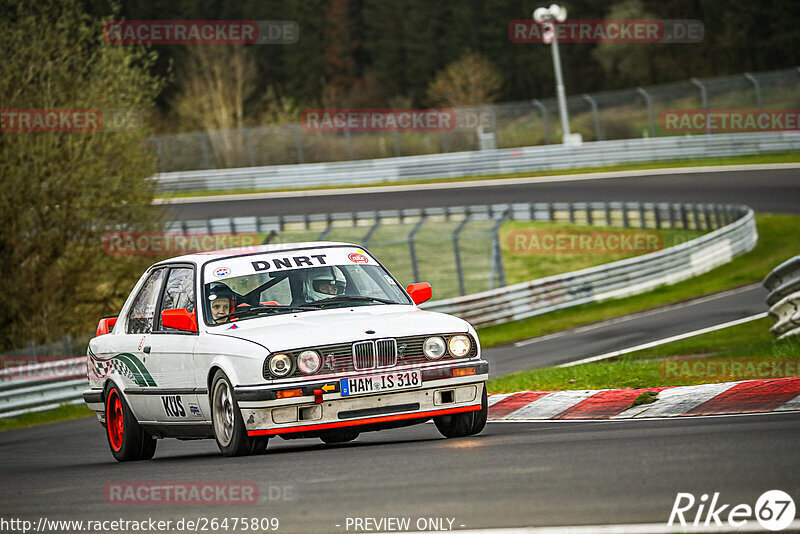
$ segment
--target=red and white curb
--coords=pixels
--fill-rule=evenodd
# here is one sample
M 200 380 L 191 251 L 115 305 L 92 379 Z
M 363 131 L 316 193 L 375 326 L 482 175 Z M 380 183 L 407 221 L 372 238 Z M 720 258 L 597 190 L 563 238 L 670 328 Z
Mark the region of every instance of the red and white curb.
M 545 391 L 526 391 L 507 394 L 489 394 L 489 421 L 515 421 L 589 419 L 640 419 L 644 418 L 779 412 L 800 410 L 800 377 L 754 380 L 686 386 L 673 386 L 637 389 Z M 656 402 L 630 407 L 634 400 L 646 391 L 658 392 Z

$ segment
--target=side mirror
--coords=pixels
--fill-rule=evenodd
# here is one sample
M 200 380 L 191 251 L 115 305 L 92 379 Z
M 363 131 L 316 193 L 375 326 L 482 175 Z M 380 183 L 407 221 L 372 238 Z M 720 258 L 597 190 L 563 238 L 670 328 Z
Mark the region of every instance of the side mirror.
M 181 331 L 192 332 L 198 332 L 196 312 L 190 312 L 186 309 L 182 308 L 176 309 L 166 309 L 161 311 L 162 327 L 173 328 Z
M 118 319 L 117 315 L 110 317 L 106 317 L 100 320 L 96 332 L 96 337 L 107 334 L 111 333 Z
M 426 282 L 409 284 L 407 287 L 407 291 L 414 303 L 418 305 L 432 298 L 432 288 L 430 284 Z

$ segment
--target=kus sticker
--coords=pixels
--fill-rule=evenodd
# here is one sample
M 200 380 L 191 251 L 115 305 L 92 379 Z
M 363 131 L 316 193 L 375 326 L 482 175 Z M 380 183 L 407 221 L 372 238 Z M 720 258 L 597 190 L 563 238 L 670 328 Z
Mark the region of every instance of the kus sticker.
M 368 263 L 368 259 L 365 255 L 358 253 L 352 253 L 347 257 L 353 262 L 359 264 L 364 264 Z
M 213 271 L 213 275 L 217 277 L 223 277 L 228 276 L 231 272 L 230 268 L 224 267 L 219 267 Z

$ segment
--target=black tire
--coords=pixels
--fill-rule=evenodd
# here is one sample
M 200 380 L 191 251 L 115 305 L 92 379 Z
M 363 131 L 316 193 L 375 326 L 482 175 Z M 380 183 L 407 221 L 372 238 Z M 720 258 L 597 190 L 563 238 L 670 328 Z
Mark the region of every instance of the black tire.
M 115 459 L 121 462 L 126 461 L 149 460 L 155 455 L 157 440 L 142 429 L 116 385 L 112 385 L 107 389 L 105 397 L 106 417 L 106 435 L 111 452 Z
M 248 437 L 238 405 L 233 394 L 233 389 L 224 372 L 218 370 L 213 379 L 210 394 L 211 416 L 214 435 L 219 448 L 223 456 L 229 457 L 253 454 L 257 449 L 257 443 L 261 445 L 262 439 Z
M 259 437 L 251 438 L 251 448 L 249 454 L 256 455 L 265 454 L 267 449 L 270 436 L 263 436 Z
M 344 429 L 342 430 L 332 430 L 324 433 L 319 437 L 325 444 L 334 444 L 350 442 L 356 439 L 360 434 L 357 430 L 349 429 Z
M 468 412 L 434 417 L 435 426 L 444 437 L 449 438 L 461 437 L 478 434 L 482 431 L 485 426 L 488 414 L 488 398 L 484 384 L 482 398 L 481 409 L 477 411 Z
M 485 383 L 483 386 L 481 409 L 480 411 L 473 412 L 473 423 L 469 433 L 469 435 L 475 435 L 480 433 L 485 427 L 488 416 L 488 396 Z

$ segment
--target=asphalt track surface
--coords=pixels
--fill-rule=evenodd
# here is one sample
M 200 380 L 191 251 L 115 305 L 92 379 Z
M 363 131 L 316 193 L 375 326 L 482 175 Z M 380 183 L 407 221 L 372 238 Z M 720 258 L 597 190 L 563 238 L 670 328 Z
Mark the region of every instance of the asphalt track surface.
M 265 456 L 222 459 L 213 441 L 184 442 L 161 440 L 154 461 L 117 464 L 109 453 L 102 427 L 92 418 L 0 433 L 0 518 L 103 519 L 274 517 L 280 518 L 280 532 L 363 532 L 371 530 L 347 528 L 347 518 L 408 517 L 413 531 L 419 518 L 453 518 L 453 529 L 563 525 L 666 523 L 678 492 L 720 494 L 721 503 L 753 505 L 765 490 L 782 489 L 800 502 L 799 456 L 800 412 L 773 415 L 629 421 L 490 423 L 480 436 L 445 440 L 431 424 L 361 435 L 354 443 L 328 447 L 317 440 L 272 440 Z M 716 173 L 474 188 L 190 204 L 169 207 L 179 219 L 320 212 L 529 201 L 596 201 L 609 200 L 742 203 L 765 212 L 800 212 L 800 170 Z M 487 351 L 494 375 L 591 356 L 764 311 L 764 291 L 756 286 L 705 299 Z M 235 506 L 126 506 L 107 504 L 103 492 L 107 482 L 149 482 L 224 481 L 254 483 L 259 487 L 259 504 Z
M 0 517 L 94 520 L 123 518 L 128 520 L 227 517 L 278 517 L 281 532 L 355 532 L 346 528 L 347 518 L 409 517 L 414 525 L 419 518 L 452 518 L 454 529 L 563 525 L 666 523 L 678 492 L 691 492 L 695 497 L 720 491 L 720 503 L 754 505 L 761 492 L 778 488 L 797 498 L 800 493 L 800 461 L 797 444 L 800 440 L 800 412 L 777 415 L 630 421 L 514 423 L 491 423 L 478 437 L 443 439 L 432 424 L 367 434 L 348 444 L 327 447 L 318 440 L 272 440 L 266 455 L 229 459 L 220 456 L 213 441 L 185 442 L 162 440 L 153 461 L 119 464 L 110 457 L 101 426 L 92 418 L 0 433 Z M 165 483 L 177 481 L 223 481 L 256 483 L 260 501 L 253 505 L 204 506 L 124 505 L 106 503 L 104 493 L 105 484 L 131 481 Z
M 767 311 L 765 301 L 768 291 L 760 285 L 756 284 L 713 295 L 636 314 L 518 342 L 513 344 L 490 348 L 483 351 L 483 357 L 489 361 L 491 376 L 499 376 L 529 369 L 552 366 L 627 348 L 743 318 Z
M 725 203 L 746 204 L 758 212 L 800 213 L 800 169 L 780 169 L 755 171 L 701 172 L 682 174 L 503 185 L 491 185 L 491 181 L 483 182 L 485 186 L 473 187 L 390 191 L 361 194 L 298 196 L 283 198 L 198 202 L 174 204 L 167 207 L 171 217 L 177 220 L 339 212 L 391 209 L 485 204 L 489 203 L 615 201 Z

